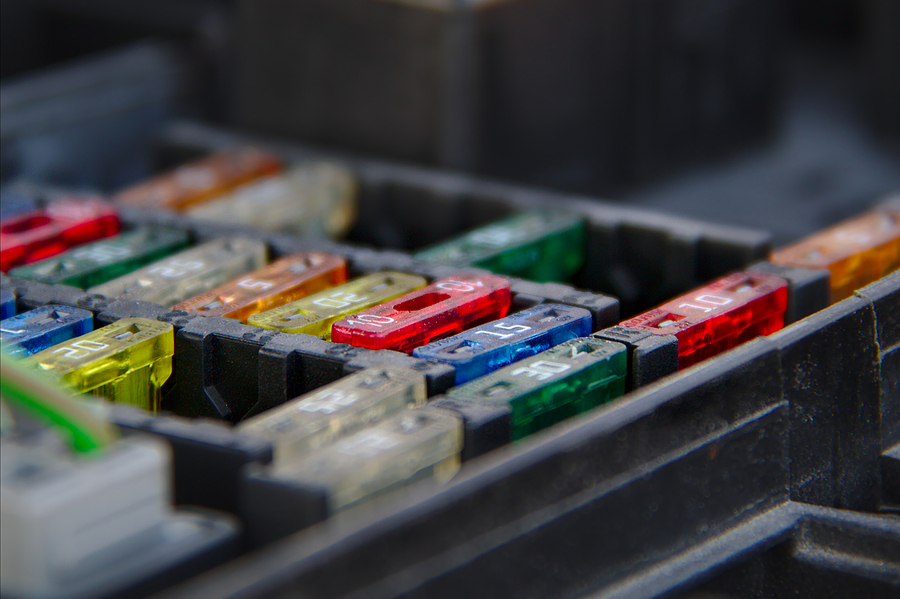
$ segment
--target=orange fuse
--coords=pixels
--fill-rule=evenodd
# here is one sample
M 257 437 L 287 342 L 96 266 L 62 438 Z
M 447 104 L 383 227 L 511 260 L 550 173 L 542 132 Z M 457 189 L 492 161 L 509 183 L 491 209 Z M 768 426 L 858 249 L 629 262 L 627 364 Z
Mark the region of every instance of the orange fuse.
M 173 306 L 173 310 L 181 310 L 200 315 L 232 318 L 245 322 L 251 316 L 345 282 L 347 277 L 346 261 L 340 257 L 323 253 L 307 252 L 282 258 L 265 267 L 224 284 L 209 292 L 199 295 Z
M 855 290 L 879 279 L 900 267 L 900 210 L 887 208 L 873 211 L 843 222 L 805 238 L 797 243 L 774 252 L 769 261 L 776 264 L 814 269 L 828 269 L 830 273 L 831 301 L 837 302 L 850 296 Z
M 223 151 L 179 167 L 174 170 L 119 192 L 114 198 L 116 202 L 141 208 L 154 209 L 161 208 L 178 211 L 186 211 L 189 207 L 208 201 L 249 181 L 278 172 L 282 169 L 282 162 L 273 154 L 251 147 Z

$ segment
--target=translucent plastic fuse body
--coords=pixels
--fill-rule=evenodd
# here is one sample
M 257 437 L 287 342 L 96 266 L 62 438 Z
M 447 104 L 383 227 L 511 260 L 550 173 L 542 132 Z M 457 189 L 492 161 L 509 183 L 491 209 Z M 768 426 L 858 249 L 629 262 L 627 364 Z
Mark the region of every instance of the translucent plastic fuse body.
M 276 463 L 300 459 L 312 451 L 352 432 L 381 420 L 405 408 L 424 405 L 426 398 L 426 386 L 424 374 L 413 370 L 398 368 L 370 368 L 355 373 L 244 421 L 237 426 L 238 431 L 268 439 L 273 442 Z
M 361 430 L 332 444 L 311 453 L 304 459 L 283 464 L 272 469 L 269 476 L 287 485 L 300 487 L 311 495 L 323 496 L 329 512 L 334 512 L 380 492 L 407 482 L 428 478 L 445 481 L 458 471 L 463 438 L 462 422 L 454 413 L 434 408 L 424 407 L 404 411 L 373 426 Z
M 282 258 L 265 267 L 222 285 L 210 291 L 175 305 L 173 309 L 209 316 L 231 317 L 245 323 L 250 316 L 342 283 L 346 280 L 346 262 L 343 258 L 327 254 L 310 252 Z
M 106 239 L 83 245 L 66 251 L 54 257 L 26 266 L 13 269 L 10 275 L 49 284 L 65 284 L 85 289 L 108 281 L 182 249 L 188 245 L 190 235 L 185 231 L 152 227 L 143 227 Z
M 346 234 L 355 222 L 358 182 L 350 169 L 331 163 L 313 163 L 295 167 L 281 175 L 270 176 L 244 184 L 230 192 L 189 210 L 188 215 L 197 219 L 252 227 L 256 229 L 321 237 L 326 236 L 334 237 Z
M 900 210 L 886 207 L 841 223 L 805 238 L 797 243 L 772 253 L 769 260 L 776 264 L 814 269 L 826 269 L 830 271 L 831 302 L 847 298 L 856 290 L 886 275 L 900 267 Z
M 497 273 L 517 276 L 540 282 L 568 280 L 580 267 L 584 261 L 585 241 L 584 223 L 581 217 L 567 213 L 542 210 L 521 213 L 465 234 L 460 237 L 425 249 L 415 254 L 416 259 L 462 266 L 478 266 Z
M 642 329 L 657 335 L 674 335 L 678 340 L 679 368 L 684 368 L 761 335 L 770 334 L 784 327 L 784 315 L 787 305 L 788 286 L 786 281 L 773 275 L 753 272 L 743 272 L 730 275 L 645 313 L 623 322 L 620 326 Z
M 93 328 L 93 315 L 90 311 L 58 305 L 45 305 L 0 321 L 0 344 L 7 355 L 24 357 L 90 332 Z
M 15 309 L 16 299 L 14 294 L 6 290 L 0 290 L 0 319 L 5 319 L 10 317 L 15 314 Z
M 547 351 L 508 366 L 488 375 L 451 389 L 446 395 L 454 400 L 475 402 L 484 405 L 509 407 L 511 416 L 511 439 L 520 439 L 560 421 L 607 402 L 623 394 L 627 375 L 627 349 L 623 344 L 591 338 L 580 338 L 567 341 Z
M 520 360 L 539 353 L 567 340 L 591 335 L 592 315 L 588 310 L 559 304 L 542 304 L 477 327 L 445 339 L 417 348 L 412 352 L 415 357 L 443 362 L 454 366 L 456 373 L 455 383 L 459 385 Z
M 174 352 L 174 334 L 172 324 L 141 318 L 126 318 L 62 344 L 48 348 L 26 359 L 27 363 L 58 378 L 61 383 L 77 391 L 97 395 L 113 401 L 133 404 L 153 412 L 158 411 L 161 387 L 172 373 L 172 360 Z
M 154 302 L 164 306 L 170 306 L 207 291 L 229 280 L 265 265 L 267 251 L 264 243 L 251 239 L 237 238 L 233 239 L 217 239 L 183 251 L 100 285 L 89 288 L 89 292 L 122 299 Z
M 58 254 L 74 246 L 113 235 L 119 231 L 120 226 L 119 219 L 112 205 L 94 197 L 79 198 L 72 197 L 50 203 L 45 208 L 17 216 L 0 223 L 0 270 L 6 272 L 13 267 L 38 261 Z
M 303 333 L 331 339 L 332 324 L 344 317 L 378 305 L 417 289 L 424 287 L 428 282 L 422 277 L 409 274 L 393 272 L 379 272 L 349 282 L 280 307 L 249 317 L 248 325 L 271 329 L 286 333 Z
M 490 275 L 459 274 L 338 321 L 332 327 L 332 341 L 373 349 L 390 349 L 408 352 L 435 339 L 454 334 L 489 320 L 503 317 L 508 310 L 511 298 L 509 282 L 505 279 Z
M 194 205 L 208 200 L 251 180 L 281 171 L 281 161 L 273 154 L 254 148 L 241 148 L 221 152 L 181 166 L 150 180 L 119 192 L 114 198 L 115 202 L 147 209 L 164 209 L 183 211 Z

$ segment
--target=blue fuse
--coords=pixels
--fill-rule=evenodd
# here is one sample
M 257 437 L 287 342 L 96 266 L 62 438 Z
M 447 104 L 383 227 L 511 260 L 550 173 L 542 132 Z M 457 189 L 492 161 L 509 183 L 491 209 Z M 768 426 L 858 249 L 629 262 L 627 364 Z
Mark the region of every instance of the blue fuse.
M 13 316 L 15 313 L 15 304 L 16 300 L 15 296 L 12 292 L 5 290 L 0 290 L 0 320 Z
M 592 315 L 588 310 L 560 304 L 542 304 L 418 348 L 412 352 L 415 357 L 443 362 L 454 366 L 456 373 L 456 385 L 475 379 L 522 359 L 532 356 L 571 339 L 588 336 L 592 331 Z
M 53 304 L 43 306 L 3 320 L 0 324 L 0 343 L 8 355 L 25 357 L 92 331 L 93 327 L 93 314 L 86 310 Z

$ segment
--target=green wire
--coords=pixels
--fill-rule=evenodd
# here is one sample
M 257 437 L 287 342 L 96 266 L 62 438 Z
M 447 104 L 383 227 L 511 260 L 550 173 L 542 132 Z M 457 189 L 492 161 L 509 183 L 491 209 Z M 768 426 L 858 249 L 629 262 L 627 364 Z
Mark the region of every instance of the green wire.
M 111 424 L 99 420 L 85 408 L 59 388 L 26 371 L 17 365 L 13 366 L 15 359 L 5 356 L 0 364 L 0 395 L 41 420 L 64 430 L 68 433 L 73 449 L 80 453 L 90 453 L 103 448 L 116 438 L 116 432 Z

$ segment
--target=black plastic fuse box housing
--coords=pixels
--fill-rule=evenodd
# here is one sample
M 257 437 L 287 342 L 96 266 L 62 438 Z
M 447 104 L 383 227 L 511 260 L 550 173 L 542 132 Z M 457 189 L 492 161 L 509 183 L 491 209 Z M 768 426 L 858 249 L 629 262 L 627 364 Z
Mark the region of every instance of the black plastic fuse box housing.
M 274 257 L 314 247 L 345 256 L 354 275 L 395 267 L 432 278 L 448 275 L 447 268 L 414 261 L 404 250 L 522 208 L 551 205 L 585 215 L 589 232 L 587 262 L 572 286 L 511 280 L 516 309 L 544 302 L 563 302 L 593 311 L 595 336 L 626 343 L 631 351 L 631 391 L 619 400 L 512 445 L 496 447 L 504 415 L 469 415 L 463 471 L 443 488 L 428 482 L 353 509 L 173 589 L 176 596 L 276 596 L 289 591 L 307 596 L 455 596 L 461 593 L 501 596 L 653 596 L 697 592 L 727 592 L 756 597 L 770 587 L 759 581 L 774 575 L 785 590 L 810 576 L 834 581 L 838 590 L 860 585 L 887 596 L 897 585 L 897 517 L 888 515 L 898 498 L 900 276 L 897 272 L 824 310 L 820 273 L 779 273 L 793 281 L 793 325 L 673 375 L 671 340 L 645 338 L 613 326 L 622 317 L 725 272 L 757 262 L 768 252 L 767 234 L 693 221 L 578 198 L 345 156 L 362 181 L 361 213 L 379 215 L 370 228 L 355 230 L 350 237 L 384 245 L 385 239 L 409 239 L 394 249 L 374 249 L 351 243 L 321 242 L 205 224 L 172 214 L 123 210 L 125 223 L 159 222 L 188 230 L 196 240 L 240 232 L 265 239 Z M 452 386 L 452 368 L 394 352 L 365 350 L 301 335 L 284 335 L 223 319 L 194 316 L 152 304 L 118 301 L 70 288 L 2 278 L 3 288 L 14 291 L 20 310 L 52 302 L 92 309 L 98 326 L 132 315 L 168 321 L 176 328 L 175 374 L 165 390 L 164 406 L 183 416 L 150 416 L 116 405 L 112 417 L 124 428 L 164 436 L 175 449 L 175 501 L 241 513 L 238 488 L 246 467 L 271 461 L 269 444 L 235 434 L 227 425 L 369 365 L 402 365 L 422 370 L 432 397 Z M 163 134 L 163 157 L 195 155 L 237 142 L 263 142 L 193 124 L 181 124 Z M 454 222 L 424 219 L 418 228 L 391 220 L 389 206 L 426 215 L 432 206 Z M 866 565 L 848 572 L 846 564 L 868 555 L 885 563 L 883 570 Z M 317 156 L 311 149 L 275 145 L 289 159 Z M 662 265 L 634 247 L 643 243 L 669 258 Z M 824 550 L 841 552 L 841 558 L 815 559 Z M 289 505 L 273 505 L 272 522 Z M 198 415 L 226 421 L 213 426 Z M 628 289 L 620 304 L 611 296 Z

